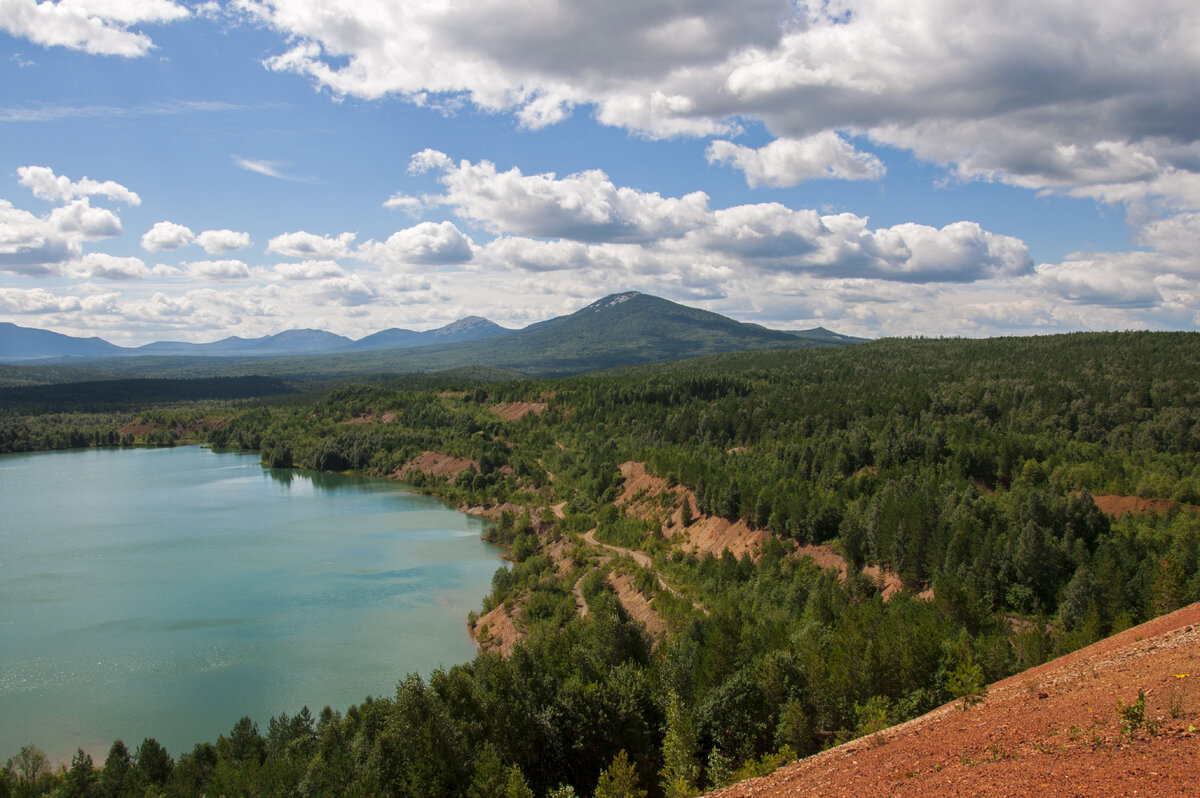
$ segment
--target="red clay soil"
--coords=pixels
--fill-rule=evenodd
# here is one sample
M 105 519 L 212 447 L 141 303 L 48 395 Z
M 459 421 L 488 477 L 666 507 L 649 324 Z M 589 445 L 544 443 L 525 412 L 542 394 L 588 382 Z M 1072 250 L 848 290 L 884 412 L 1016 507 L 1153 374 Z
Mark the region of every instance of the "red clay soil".
M 504 657 L 509 656 L 517 641 L 525 637 L 525 633 L 519 629 L 515 621 L 520 609 L 516 607 L 510 612 L 504 604 L 500 604 L 479 618 L 470 629 L 470 633 L 480 650 L 497 651 Z
M 793 553 L 795 557 L 809 557 L 818 566 L 824 569 L 838 569 L 840 579 L 845 580 L 848 565 L 842 556 L 835 551 L 831 546 L 824 544 L 806 544 L 795 549 Z
M 666 634 L 667 626 L 665 621 L 652 606 L 652 599 L 648 600 L 645 595 L 635 585 L 632 577 L 625 573 L 613 573 L 609 575 L 608 581 L 613 588 L 619 601 L 632 618 L 642 624 L 650 638 L 655 648 Z
M 682 533 L 686 551 L 700 555 L 711 553 L 715 556 L 722 556 L 727 551 L 735 557 L 740 558 L 744 555 L 749 555 L 751 559 L 757 561 L 763 544 L 770 537 L 767 531 L 753 529 L 742 520 L 731 522 L 727 519 L 713 516 L 700 515 L 685 529 L 672 529 L 674 533 Z
M 125 425 L 118 430 L 119 435 L 133 435 L 135 436 L 142 435 L 155 429 L 156 425 L 152 423 L 146 423 L 140 419 Z
M 630 516 L 646 520 L 661 521 L 664 536 L 687 551 L 701 556 L 709 553 L 719 557 L 727 550 L 736 558 L 746 554 L 757 560 L 762 544 L 769 538 L 769 533 L 751 528 L 743 521 L 732 522 L 723 518 L 695 513 L 696 496 L 684 486 L 669 486 L 666 481 L 647 472 L 644 463 L 630 462 L 621 463 L 620 470 L 625 479 L 622 494 L 615 502 Z M 671 505 L 680 505 L 684 500 L 690 503 L 694 520 L 686 527 L 682 526 L 680 509 L 673 509 L 667 514 L 658 498 L 664 493 L 671 494 Z
M 491 408 L 492 412 L 499 416 L 503 421 L 516 421 L 531 413 L 538 414 L 545 411 L 547 404 L 542 402 L 509 402 L 499 404 Z
M 1200 512 L 1200 508 L 1194 505 L 1182 504 L 1166 499 L 1149 499 L 1133 496 L 1109 495 L 1092 495 L 1093 500 L 1097 508 L 1102 512 L 1115 518 L 1119 518 L 1126 513 L 1145 514 L 1156 514 L 1165 513 L 1176 507 L 1181 507 L 1192 512 Z
M 627 505 L 634 501 L 634 497 L 639 493 L 643 495 L 645 499 L 656 499 L 661 493 L 666 492 L 672 494 L 673 500 L 678 500 L 685 496 L 692 498 L 694 503 L 694 498 L 688 490 L 681 486 L 670 487 L 666 481 L 647 472 L 645 464 L 639 462 L 627 461 L 618 466 L 623 478 L 622 493 L 615 503 L 619 505 Z
M 397 414 L 393 412 L 389 412 L 385 413 L 380 416 L 373 412 L 359 414 L 348 419 L 342 423 L 346 425 L 357 426 L 372 426 L 378 423 L 391 423 L 396 419 Z
M 628 461 L 619 466 L 624 479 L 622 495 L 614 502 L 632 517 L 655 521 L 661 520 L 663 535 L 685 551 L 702 556 L 709 553 L 720 557 L 727 551 L 737 558 L 747 553 L 756 562 L 770 532 L 754 529 L 742 520 L 732 522 L 723 518 L 695 513 L 696 498 L 693 492 L 682 486 L 669 486 L 666 481 L 647 472 L 644 463 Z M 793 556 L 811 558 L 820 567 L 838 569 L 841 579 L 845 579 L 847 568 L 845 560 L 829 545 L 809 545 L 795 547 Z M 881 569 L 877 566 L 867 566 L 862 571 L 881 584 L 883 599 L 888 600 L 903 588 L 900 577 L 889 569 Z M 672 506 L 690 502 L 694 520 L 686 527 L 682 526 L 680 509 L 673 509 L 665 516 L 659 497 L 664 493 L 670 493 Z M 920 598 L 932 599 L 932 590 L 920 593 Z
M 173 430 L 177 436 L 191 437 L 202 431 L 220 429 L 228 425 L 229 419 L 218 417 L 211 417 L 185 422 L 174 421 L 169 424 L 146 422 L 141 418 L 122 427 L 117 431 L 121 435 L 127 435 L 140 436 L 157 429 Z
M 885 602 L 901 590 L 903 586 L 899 575 L 889 568 L 876 565 L 868 565 L 863 567 L 862 572 L 872 579 L 876 585 L 881 586 L 881 596 Z
M 750 780 L 711 794 L 723 798 L 774 796 L 997 796 L 1200 796 L 1200 672 L 1200 604 L 1195 604 L 990 686 L 984 703 L 963 712 L 958 701 L 881 733 L 881 739 L 862 738 L 785 766 L 766 778 Z M 1124 733 L 1117 701 L 1129 706 L 1137 701 L 1139 689 L 1145 691 L 1145 722 Z
M 411 471 L 418 471 L 436 476 L 443 476 L 453 479 L 460 473 L 473 467 L 478 469 L 479 465 L 477 461 L 452 456 L 431 451 L 425 451 L 401 467 L 394 475 L 398 479 L 403 480 Z

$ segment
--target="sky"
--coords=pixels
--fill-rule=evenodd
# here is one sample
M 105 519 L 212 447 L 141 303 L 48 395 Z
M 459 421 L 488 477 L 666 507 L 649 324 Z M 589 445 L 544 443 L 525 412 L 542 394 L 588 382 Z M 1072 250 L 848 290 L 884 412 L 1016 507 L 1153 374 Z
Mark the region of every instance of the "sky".
M 312 327 L 357 338 L 385 328 L 430 329 L 475 314 L 512 328 L 575 310 L 607 294 L 635 290 L 775 328 L 825 327 L 851 335 L 995 336 L 1091 330 L 1200 329 L 1200 6 L 1193 0 L 835 0 L 809 3 L 774 0 L 476 0 L 464 4 L 435 0 L 0 0 L 0 321 L 133 345 L 159 340 L 206 341 Z

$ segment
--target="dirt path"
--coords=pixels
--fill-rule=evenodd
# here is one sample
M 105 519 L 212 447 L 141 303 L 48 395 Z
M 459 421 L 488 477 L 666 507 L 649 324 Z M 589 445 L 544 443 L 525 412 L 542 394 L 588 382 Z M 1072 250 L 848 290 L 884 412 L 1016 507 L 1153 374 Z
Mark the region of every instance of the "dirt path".
M 1200 625 L 1200 604 L 1195 604 L 990 686 L 984 703 L 964 712 L 956 702 L 883 732 L 878 740 L 862 738 L 786 766 L 766 778 L 750 780 L 712 794 L 721 798 L 751 798 L 800 795 L 857 797 L 881 795 L 941 798 L 945 796 L 1200 796 Z M 1144 696 L 1144 716 L 1134 725 L 1118 707 L 1134 705 L 1141 690 Z
M 650 557 L 642 552 L 635 550 L 600 542 L 595 538 L 596 529 L 592 529 L 585 533 L 583 536 L 586 541 L 592 545 L 602 547 L 616 553 L 620 556 L 628 557 L 641 567 L 648 569 L 653 569 L 653 563 Z M 670 590 L 670 588 L 663 584 L 664 589 Z
M 582 587 L 583 576 L 581 576 L 575 581 L 572 590 L 575 600 L 575 606 L 576 614 L 582 618 L 586 617 L 589 613 L 589 608 L 583 594 Z
M 660 588 L 668 592 L 676 598 L 682 597 L 680 593 L 666 582 L 654 567 L 652 559 L 643 552 L 601 542 L 595 539 L 595 528 L 582 535 L 588 543 L 613 551 L 618 555 L 632 558 L 637 565 L 653 572 Z M 709 612 L 704 606 L 694 599 L 692 603 L 693 608 L 707 616 Z

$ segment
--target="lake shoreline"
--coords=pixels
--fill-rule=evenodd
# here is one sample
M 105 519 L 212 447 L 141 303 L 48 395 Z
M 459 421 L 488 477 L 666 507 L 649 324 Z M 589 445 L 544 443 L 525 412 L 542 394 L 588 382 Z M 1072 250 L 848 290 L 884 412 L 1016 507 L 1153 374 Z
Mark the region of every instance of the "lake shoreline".
M 255 454 L 196 445 L 175 447 L 104 447 L 2 455 L 8 486 L 29 497 L 8 528 L 25 549 L 8 540 L 11 562 L 22 562 L 23 573 L 0 576 L 8 656 L 0 665 L 0 700 L 7 717 L 3 759 L 30 742 L 66 763 L 79 746 L 101 762 L 118 736 L 133 748 L 145 737 L 154 737 L 176 756 L 228 732 L 238 717 L 249 714 L 263 729 L 271 716 L 329 705 L 341 710 L 372 695 L 388 695 L 407 672 L 423 673 L 473 659 L 477 649 L 466 620 L 490 590 L 492 573 L 501 566 L 502 549 L 483 540 L 486 521 L 395 481 L 365 476 L 264 468 Z M 72 485 L 52 503 L 82 518 L 82 531 L 68 533 L 51 530 L 36 485 Z M 189 590 L 178 586 L 195 573 L 215 579 L 215 587 Z M 179 701 L 188 693 L 223 706 L 186 709 Z M 36 635 L 34 620 L 61 623 L 46 639 Z M 109 475 L 134 488 L 134 496 L 102 483 Z M 135 520 L 105 520 L 109 509 L 122 509 Z M 169 640 L 174 649 L 154 654 L 153 642 Z M 103 568 L 135 566 L 129 575 L 109 573 Z M 75 598 L 69 587 L 77 583 L 91 598 Z M 404 531 L 406 519 L 434 525 Z M 187 731 L 188 715 L 197 715 L 196 731 Z M 243 526 L 221 519 L 228 509 Z M 349 651 L 360 664 L 339 662 Z M 274 677 L 259 666 L 285 669 Z M 176 462 L 186 464 L 180 474 L 169 473 Z M 138 516 L 153 529 L 135 529 Z M 205 528 L 188 529 L 189 518 Z

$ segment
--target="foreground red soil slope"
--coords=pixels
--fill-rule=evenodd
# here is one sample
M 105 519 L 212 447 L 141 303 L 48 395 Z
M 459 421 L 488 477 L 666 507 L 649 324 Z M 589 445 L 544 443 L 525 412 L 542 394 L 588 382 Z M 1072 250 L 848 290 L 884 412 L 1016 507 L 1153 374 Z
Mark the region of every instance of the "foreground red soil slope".
M 984 703 L 964 712 L 956 702 L 883 732 L 880 740 L 863 738 L 783 767 L 768 777 L 746 781 L 712 794 L 724 798 L 759 796 L 1069 796 L 1200 796 L 1200 604 L 1195 604 L 990 686 Z M 1144 691 L 1144 720 L 1137 724 L 1135 712 L 1120 713 L 1118 701 L 1127 707 L 1137 702 L 1139 690 Z

